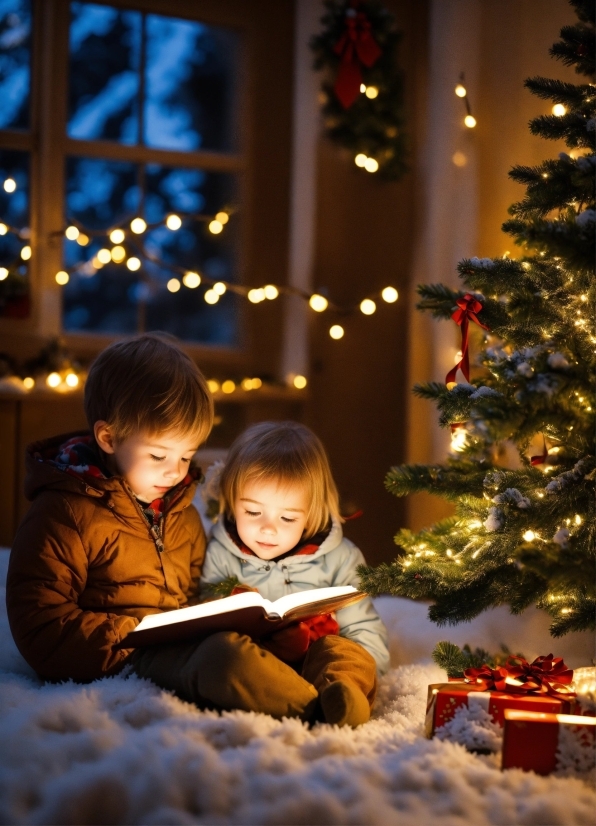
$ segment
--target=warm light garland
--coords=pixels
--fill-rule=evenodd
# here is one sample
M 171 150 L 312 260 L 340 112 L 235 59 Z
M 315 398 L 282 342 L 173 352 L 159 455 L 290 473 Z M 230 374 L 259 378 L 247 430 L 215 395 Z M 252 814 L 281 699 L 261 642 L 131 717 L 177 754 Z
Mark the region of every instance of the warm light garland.
M 466 127 L 473 128 L 478 124 L 472 113 L 467 91 L 467 90 L 464 84 L 464 73 L 461 72 L 460 77 L 460 81 L 456 86 L 454 91 L 457 96 L 464 101 L 466 111 L 466 115 L 464 118 L 464 123 Z M 460 164 L 456 162 L 456 165 L 466 165 L 464 164 Z

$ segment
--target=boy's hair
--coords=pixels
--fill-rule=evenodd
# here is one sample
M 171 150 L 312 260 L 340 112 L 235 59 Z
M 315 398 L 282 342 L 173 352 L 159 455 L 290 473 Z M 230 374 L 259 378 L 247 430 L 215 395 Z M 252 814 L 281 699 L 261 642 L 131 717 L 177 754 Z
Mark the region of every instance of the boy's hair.
M 150 333 L 114 343 L 101 352 L 91 366 L 85 385 L 84 401 L 86 417 L 92 432 L 96 421 L 105 421 L 112 427 L 115 440 L 120 442 L 137 432 L 145 432 L 151 435 L 169 432 L 180 434 L 198 433 L 198 444 L 206 439 L 213 425 L 213 400 L 204 377 L 194 362 L 180 348 L 173 337 L 160 333 Z
M 304 425 L 291 421 L 279 422 L 263 422 L 249 427 L 231 446 L 222 472 L 220 484 L 220 509 L 229 519 L 233 519 L 234 503 L 247 483 L 258 481 L 276 481 L 281 486 L 297 483 L 305 488 L 310 499 L 304 535 L 306 540 L 327 527 L 331 520 L 342 521 L 339 512 L 338 492 L 332 476 L 327 456 L 320 440 Z

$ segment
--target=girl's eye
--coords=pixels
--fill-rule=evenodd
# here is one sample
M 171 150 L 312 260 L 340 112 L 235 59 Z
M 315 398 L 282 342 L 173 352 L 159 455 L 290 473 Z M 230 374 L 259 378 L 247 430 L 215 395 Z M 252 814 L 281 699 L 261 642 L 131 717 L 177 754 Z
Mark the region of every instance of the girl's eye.
M 245 510 L 246 514 L 250 516 L 259 516 L 261 512 L 257 512 Z
M 291 518 L 283 517 L 282 515 L 281 520 L 287 523 L 292 523 L 296 522 L 296 518 Z
M 152 454 L 150 454 L 151 459 L 157 462 L 161 462 L 162 461 L 165 459 L 165 456 L 160 457 Z

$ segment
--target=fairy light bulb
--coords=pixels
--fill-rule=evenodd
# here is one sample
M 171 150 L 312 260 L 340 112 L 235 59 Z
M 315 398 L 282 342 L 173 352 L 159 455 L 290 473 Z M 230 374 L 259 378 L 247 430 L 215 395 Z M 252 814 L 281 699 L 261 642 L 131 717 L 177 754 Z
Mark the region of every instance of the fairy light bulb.
M 552 114 L 557 117 L 561 117 L 565 115 L 567 111 L 565 105 L 558 103 L 552 106 Z
M 87 246 L 90 242 L 90 238 L 86 234 L 79 232 L 79 234 L 77 238 L 76 239 L 77 243 L 81 246 Z
M 66 375 L 65 380 L 66 383 L 69 387 L 74 388 L 78 386 L 79 382 L 79 378 L 75 373 L 71 372 Z
M 226 211 L 221 211 L 216 214 L 215 219 L 217 221 L 223 226 L 227 224 L 229 220 L 229 215 Z
M 80 233 L 78 227 L 71 225 L 65 231 L 65 235 L 67 239 L 73 241 L 78 238 Z
M 127 260 L 126 265 L 129 270 L 134 272 L 139 270 L 141 266 L 141 262 L 139 258 L 135 257 L 131 257 Z
M 388 303 L 395 303 L 398 299 L 398 291 L 393 287 L 387 287 L 382 290 L 381 295 L 384 301 Z
M 181 283 L 177 278 L 173 278 L 167 281 L 166 287 L 169 292 L 174 293 L 178 292 L 181 288 Z
M 274 285 L 266 285 L 263 289 L 266 299 L 270 300 L 274 300 L 279 296 L 279 292 L 278 288 Z
M 370 173 L 374 173 L 378 171 L 379 165 L 375 158 L 368 157 L 365 162 L 364 165 L 365 170 Z
M 462 98 L 466 97 L 467 93 L 466 89 L 462 84 L 458 84 L 455 88 L 455 93 L 458 97 Z
M 236 388 L 235 382 L 231 380 L 227 380 L 222 383 L 221 388 L 222 392 L 226 394 L 230 394 L 234 392 Z
M 3 186 L 4 190 L 8 193 L 11 193 L 15 191 L 17 187 L 16 181 L 10 177 L 5 180 Z
M 220 297 L 224 295 L 227 291 L 227 287 L 225 283 L 220 281 L 215 283 L 212 288 L 215 293 Z
M 8 269 L 4 267 L 0 267 L 0 281 L 1 281 L 5 280 L 8 276 Z
M 65 271 L 58 271 L 55 276 L 55 280 L 60 286 L 64 286 L 68 283 L 70 279 L 69 274 Z
M 111 251 L 111 256 L 112 260 L 116 263 L 121 263 L 126 257 L 126 252 L 123 246 L 118 245 L 113 247 Z
M 218 219 L 213 219 L 208 225 L 208 229 L 212 234 L 216 235 L 221 233 L 223 229 L 223 225 Z
M 362 153 L 358 153 L 355 157 L 354 162 L 355 160 L 355 164 L 359 167 L 362 168 L 364 167 L 367 160 L 367 156 L 366 155 Z
M 576 514 L 574 518 L 574 521 L 576 525 L 581 525 L 582 523 L 582 519 L 580 515 L 578 514 Z
M 23 386 L 28 390 L 32 389 L 35 385 L 35 381 L 34 378 L 30 377 L 25 377 L 23 380 Z
M 526 530 L 523 535 L 523 539 L 527 542 L 532 542 L 536 537 L 536 536 L 535 532 L 531 530 Z
M 376 303 L 371 299 L 364 299 L 360 304 L 360 309 L 363 314 L 368 315 L 372 315 L 376 310 Z
M 312 309 L 316 312 L 322 312 L 326 310 L 328 306 L 328 300 L 323 296 L 319 294 L 312 294 L 309 300 L 309 304 Z
M 201 283 L 201 278 L 199 274 L 195 272 L 189 271 L 184 274 L 182 279 L 183 283 L 187 288 L 194 289 L 198 287 Z
M 307 378 L 301 375 L 296 375 L 293 380 L 293 384 L 295 388 L 300 389 L 304 389 L 307 385 Z
M 111 260 L 111 255 L 110 250 L 106 248 L 102 248 L 97 252 L 96 256 L 99 262 L 104 265 L 109 263 Z
M 136 234 L 140 234 L 144 233 L 147 228 L 147 224 L 146 224 L 145 220 L 140 217 L 136 217 L 131 221 L 130 226 L 132 232 Z
M 366 88 L 367 88 L 365 84 L 363 83 L 361 83 L 360 86 L 360 93 L 366 93 Z
M 109 235 L 110 241 L 115 244 L 120 244 L 124 241 L 125 237 L 125 232 L 121 229 L 118 228 L 111 231 Z
M 205 292 L 204 297 L 205 303 L 212 305 L 216 304 L 219 300 L 219 295 L 212 289 L 210 289 Z
M 469 128 L 473 128 L 476 126 L 477 122 L 473 115 L 468 114 L 464 119 L 464 124 Z
M 21 253 L 20 253 L 22 260 L 26 261 L 30 259 L 32 254 L 32 251 L 30 245 L 26 245 L 21 249 Z
M 211 393 L 215 393 L 219 391 L 220 389 L 220 384 L 216 380 L 210 379 L 207 382 L 208 388 Z
M 332 326 L 329 331 L 329 334 L 332 339 L 337 340 L 341 339 L 344 335 L 345 332 L 343 327 L 338 324 Z
M 54 388 L 58 386 L 61 382 L 61 378 L 58 372 L 52 372 L 47 376 L 46 380 L 47 386 Z
M 8 230 L 8 229 L 7 225 L 1 222 L 0 223 L 0 236 L 3 236 L 7 234 Z
M 182 220 L 178 215 L 174 214 L 169 214 L 166 219 L 166 224 L 167 228 L 173 231 L 177 231 L 182 225 Z
M 379 91 L 377 87 L 373 86 L 367 86 L 366 89 L 365 93 L 366 97 L 370 99 L 374 99 L 378 97 L 379 93 Z
M 247 298 L 251 303 L 256 304 L 261 302 L 266 299 L 265 292 L 263 288 L 254 288 L 249 290 L 247 294 Z

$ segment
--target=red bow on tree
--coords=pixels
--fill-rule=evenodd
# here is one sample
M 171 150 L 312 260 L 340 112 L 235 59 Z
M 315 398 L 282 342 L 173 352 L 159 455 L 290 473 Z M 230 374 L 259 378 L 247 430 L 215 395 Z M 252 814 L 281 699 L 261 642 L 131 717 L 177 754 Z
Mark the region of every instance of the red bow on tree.
M 447 375 L 445 380 L 447 384 L 455 381 L 455 376 L 459 368 L 468 382 L 470 375 L 468 346 L 469 330 L 469 321 L 471 320 L 483 329 L 488 330 L 488 327 L 480 322 L 476 315 L 482 308 L 481 302 L 472 295 L 468 293 L 463 297 L 458 299 L 456 303 L 458 308 L 451 317 L 462 329 L 461 359 Z
M 359 94 L 362 81 L 361 64 L 370 69 L 381 55 L 382 51 L 374 39 L 371 32 L 371 25 L 364 12 L 357 12 L 353 7 L 346 11 L 346 28 L 334 48 L 335 53 L 341 57 L 341 61 L 334 87 L 334 91 L 343 107 L 347 109 L 353 104 Z

